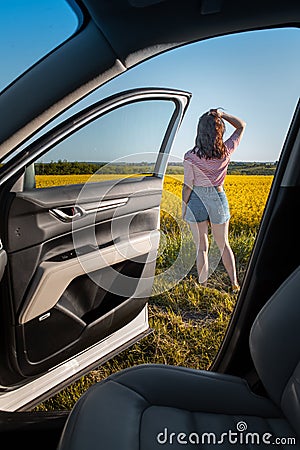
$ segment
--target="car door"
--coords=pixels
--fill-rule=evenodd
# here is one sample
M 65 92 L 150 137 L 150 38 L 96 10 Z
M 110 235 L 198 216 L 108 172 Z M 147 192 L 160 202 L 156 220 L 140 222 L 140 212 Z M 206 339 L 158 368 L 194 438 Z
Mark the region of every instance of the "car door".
M 44 394 L 57 390 L 62 384 L 78 377 L 94 366 L 106 360 L 150 332 L 147 317 L 147 299 L 151 293 L 159 238 L 160 203 L 164 176 L 171 146 L 190 99 L 190 93 L 164 89 L 136 89 L 102 100 L 63 122 L 20 151 L 4 160 L 0 171 L 1 194 L 0 236 L 3 243 L 1 269 L 4 273 L 1 283 L 1 344 L 0 382 L 4 390 L 0 398 L 0 409 L 18 409 Z

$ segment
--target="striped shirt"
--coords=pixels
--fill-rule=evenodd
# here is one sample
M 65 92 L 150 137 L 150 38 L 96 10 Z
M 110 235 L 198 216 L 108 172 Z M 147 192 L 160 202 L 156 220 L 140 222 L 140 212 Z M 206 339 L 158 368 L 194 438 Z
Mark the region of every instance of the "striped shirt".
M 214 158 L 212 159 L 200 158 L 191 150 L 185 153 L 183 165 L 184 165 L 184 184 L 192 188 L 194 186 L 219 186 L 223 184 L 227 173 L 227 170 L 231 155 L 235 150 L 239 144 L 242 129 L 236 129 L 228 139 L 224 142 L 227 152 L 226 156 L 220 159 Z M 195 149 L 197 152 L 197 147 Z

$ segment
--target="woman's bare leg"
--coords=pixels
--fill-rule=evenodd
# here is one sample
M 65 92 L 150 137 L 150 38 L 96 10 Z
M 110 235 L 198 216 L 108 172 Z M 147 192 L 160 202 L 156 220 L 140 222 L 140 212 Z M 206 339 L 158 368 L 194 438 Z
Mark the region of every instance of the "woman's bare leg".
M 213 235 L 216 242 L 221 253 L 223 263 L 226 270 L 233 286 L 238 286 L 238 282 L 236 270 L 235 258 L 232 250 L 230 246 L 228 237 L 229 221 L 225 222 L 227 223 L 221 224 L 211 224 L 212 230 Z
M 209 246 L 208 239 L 208 221 L 201 222 L 191 222 L 189 223 L 193 237 L 196 247 L 197 255 L 196 260 L 198 276 L 199 283 L 200 283 L 206 287 L 208 275 L 208 250 Z

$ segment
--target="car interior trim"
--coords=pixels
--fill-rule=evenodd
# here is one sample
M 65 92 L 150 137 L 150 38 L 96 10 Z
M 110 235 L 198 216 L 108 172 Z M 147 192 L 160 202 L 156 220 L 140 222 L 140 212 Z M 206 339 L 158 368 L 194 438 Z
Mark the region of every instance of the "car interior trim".
M 300 130 L 298 130 L 297 136 L 294 143 L 284 174 L 283 178 L 281 182 L 281 187 L 298 186 L 300 181 L 298 175 L 294 169 L 295 165 L 299 165 L 298 164 L 300 153 Z M 300 106 L 300 102 L 299 101 L 299 106 Z M 300 107 L 299 108 L 300 111 Z
M 54 262 L 46 261 L 42 262 L 38 268 L 24 307 L 20 314 L 19 322 L 23 324 L 35 318 L 44 314 L 54 307 L 65 290 L 71 281 L 83 274 L 95 271 L 126 260 L 136 258 L 142 255 L 149 253 L 159 239 L 160 233 L 157 231 L 137 233 L 137 235 L 119 241 L 108 247 L 101 249 L 60 262 Z

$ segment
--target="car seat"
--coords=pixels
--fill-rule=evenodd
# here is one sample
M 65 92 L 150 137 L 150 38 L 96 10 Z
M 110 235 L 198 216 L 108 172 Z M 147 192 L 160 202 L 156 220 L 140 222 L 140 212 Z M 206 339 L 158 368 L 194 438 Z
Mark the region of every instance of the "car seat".
M 123 370 L 94 385 L 85 392 L 75 405 L 67 420 L 57 450 L 151 450 L 165 448 L 175 449 L 216 448 L 268 448 L 273 444 L 280 448 L 300 448 L 300 302 L 299 298 L 300 284 L 300 267 L 292 274 L 273 295 L 258 314 L 252 326 L 249 338 L 250 351 L 257 372 L 268 396 L 256 395 L 244 379 L 230 375 L 167 365 L 141 365 Z

